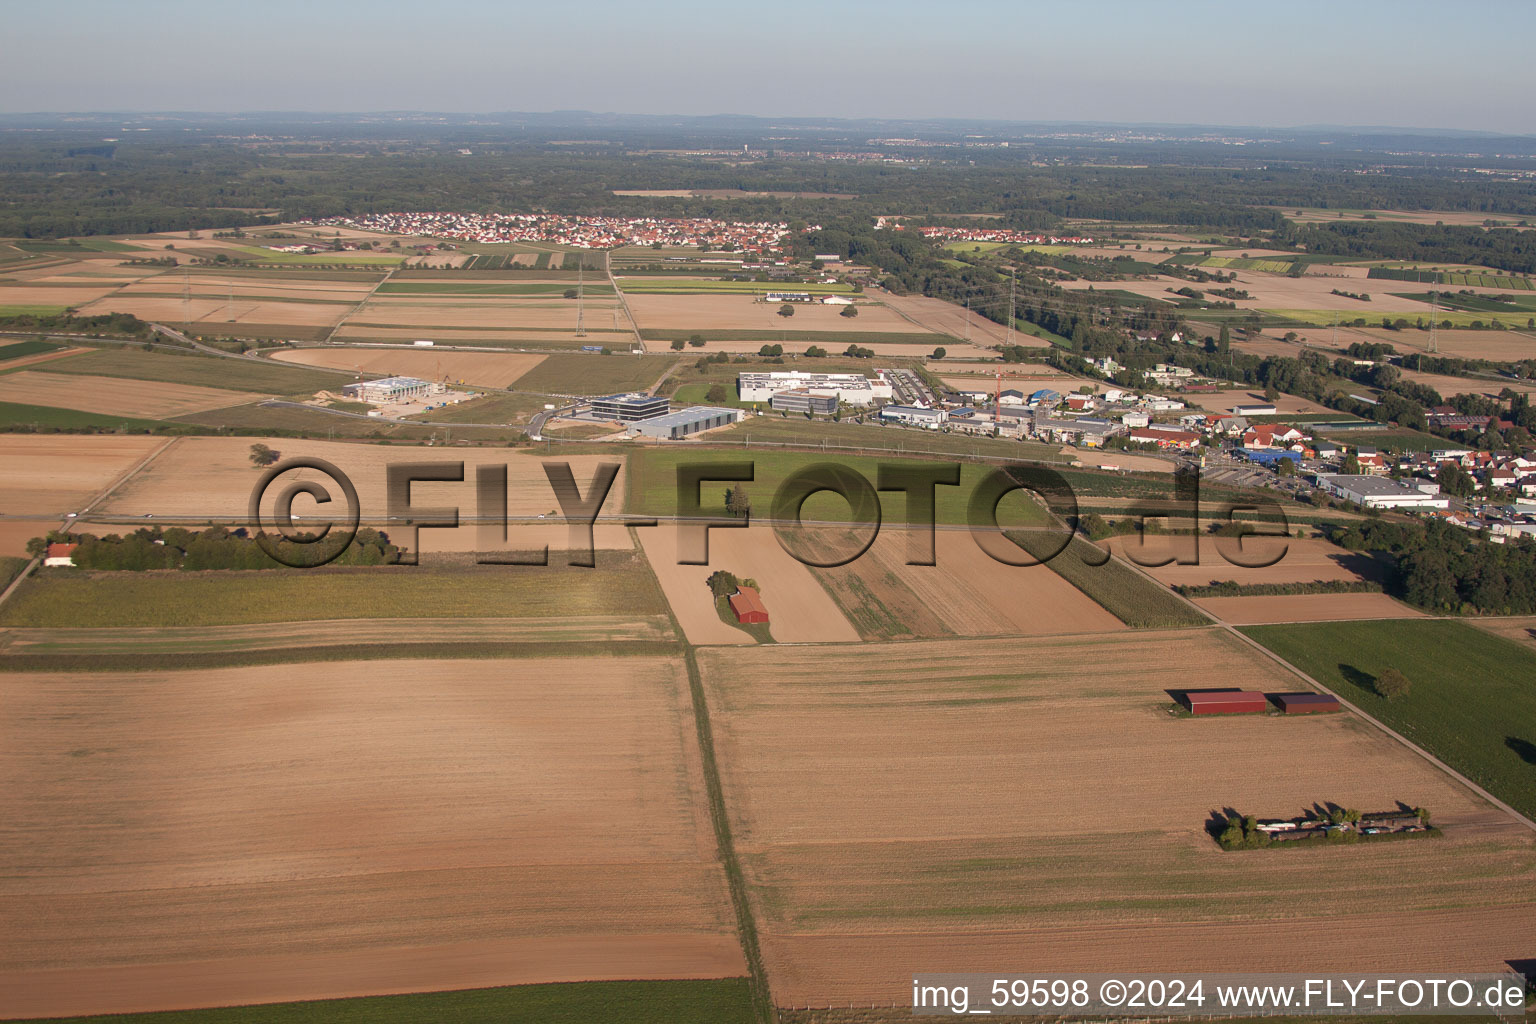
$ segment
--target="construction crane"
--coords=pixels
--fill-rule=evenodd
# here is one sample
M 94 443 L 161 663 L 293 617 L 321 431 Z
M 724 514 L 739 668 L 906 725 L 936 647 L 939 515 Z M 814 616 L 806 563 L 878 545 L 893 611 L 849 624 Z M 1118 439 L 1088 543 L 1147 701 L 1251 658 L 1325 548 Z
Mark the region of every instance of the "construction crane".
M 996 374 L 996 384 L 993 413 L 994 421 L 994 436 L 1000 436 L 1001 428 L 1001 419 L 1000 415 L 1002 382 L 1004 377 L 1023 379 L 1025 375 L 998 370 Z

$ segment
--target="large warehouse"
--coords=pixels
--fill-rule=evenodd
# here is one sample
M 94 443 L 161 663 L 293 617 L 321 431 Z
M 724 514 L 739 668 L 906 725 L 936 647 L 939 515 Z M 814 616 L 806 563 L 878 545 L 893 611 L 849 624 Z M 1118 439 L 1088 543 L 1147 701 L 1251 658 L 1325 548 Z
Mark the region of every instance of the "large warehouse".
M 590 402 L 593 413 L 601 417 L 627 423 L 665 416 L 670 410 L 670 400 L 663 396 L 655 396 L 641 392 L 632 392 L 592 398 Z
M 412 377 L 387 377 L 380 379 L 344 385 L 341 389 L 343 395 L 364 402 L 377 405 L 400 403 L 426 397 L 434 387 L 427 381 Z
M 1424 508 L 1449 509 L 1449 500 L 1442 495 L 1404 486 L 1389 478 L 1360 474 L 1347 475 L 1321 475 L 1317 477 L 1319 486 L 1329 493 L 1367 508 Z
M 630 437 L 639 436 L 671 440 L 681 439 L 699 432 L 735 423 L 743 417 L 742 410 L 717 407 L 700 406 L 686 408 L 660 416 L 631 423 L 627 432 Z
M 878 399 L 888 400 L 893 397 L 892 386 L 881 370 L 874 379 L 860 374 L 814 373 L 799 371 L 764 373 L 742 373 L 738 375 L 738 389 L 740 400 L 748 402 L 768 402 L 777 393 L 793 390 L 808 390 L 813 394 L 833 397 L 837 401 L 851 405 L 866 406 Z

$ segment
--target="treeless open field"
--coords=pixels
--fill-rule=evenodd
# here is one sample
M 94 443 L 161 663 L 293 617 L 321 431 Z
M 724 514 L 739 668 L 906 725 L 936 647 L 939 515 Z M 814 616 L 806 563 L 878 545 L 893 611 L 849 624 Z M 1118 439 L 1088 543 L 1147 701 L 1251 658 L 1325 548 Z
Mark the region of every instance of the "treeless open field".
M 362 303 L 345 321 L 348 328 L 416 326 L 426 329 L 433 327 L 575 329 L 578 302 L 555 296 L 444 297 L 434 301 L 421 296 L 375 296 Z M 583 302 L 585 327 L 611 328 L 616 301 L 610 296 L 588 295 Z
M 369 374 L 407 375 L 431 380 L 445 375 L 449 380 L 495 388 L 506 388 L 544 359 L 541 355 L 528 354 L 433 351 L 406 347 L 371 348 L 349 347 L 345 348 L 299 349 L 272 352 L 272 358 L 284 362 L 353 370 Z
M 900 296 L 880 291 L 879 297 L 890 309 L 904 317 L 904 322 L 916 324 L 931 331 L 960 339 L 966 338 L 968 321 L 970 339 L 974 344 L 985 347 L 1008 344 L 1031 348 L 1049 348 L 1049 342 L 1029 334 L 1009 329 L 974 312 L 968 315 L 965 307 L 934 298 L 916 295 Z
M 617 351 L 627 351 L 633 339 L 633 332 L 615 330 L 610 326 L 588 326 L 585 337 L 579 338 L 574 332 L 574 321 L 570 330 L 542 329 L 510 329 L 446 327 L 440 325 L 391 328 L 352 325 L 339 328 L 331 340 L 341 342 L 374 343 L 408 342 L 425 337 L 451 345 L 470 345 L 492 343 L 515 348 L 525 347 L 574 349 L 583 344 L 607 345 Z
M 846 348 L 847 343 L 810 340 L 796 340 L 789 336 L 784 342 L 759 340 L 741 341 L 707 341 L 701 349 L 690 345 L 686 348 L 685 353 L 705 352 L 756 353 L 763 344 L 781 344 L 786 353 L 802 353 L 812 346 L 817 346 L 836 354 Z M 931 351 L 926 345 L 916 346 L 907 342 L 858 341 L 859 347 L 870 349 L 878 355 L 912 358 L 925 357 Z M 959 359 L 994 360 L 997 353 L 980 347 L 951 341 L 940 338 L 935 346 L 946 348 L 946 363 Z M 660 350 L 668 343 L 652 340 L 647 343 L 651 351 Z M 936 364 L 929 362 L 930 369 Z
M 859 316 L 848 318 L 840 315 L 844 306 L 815 303 L 791 303 L 795 311 L 792 317 L 781 317 L 777 313 L 783 303 L 765 303 L 748 294 L 670 294 L 638 293 L 625 296 L 631 312 L 641 330 L 696 330 L 706 335 L 712 330 L 747 330 L 801 332 L 920 333 L 926 329 L 896 315 L 883 294 L 880 300 L 884 305 L 874 304 L 861 297 L 854 297 Z M 794 291 L 794 285 L 772 286 L 772 290 Z
M 719 619 L 706 580 L 714 571 L 724 569 L 744 579 L 755 578 L 770 616 L 769 628 L 775 640 L 782 642 L 857 641 L 859 635 L 806 567 L 782 549 L 770 526 L 761 523 L 744 528 L 710 530 L 708 566 L 678 565 L 678 528 L 673 522 L 663 522 L 659 527 L 639 529 L 640 543 L 688 640 L 696 644 L 738 644 L 754 642 L 749 634 Z
M 1173 394 L 1175 398 L 1183 401 L 1188 405 L 1213 412 L 1231 413 L 1236 405 L 1268 404 L 1263 389 L 1229 388 L 1203 394 Z M 1331 412 L 1326 407 L 1297 396 L 1281 393 L 1273 403 L 1280 415 L 1313 412 Z
M 26 554 L 26 544 L 32 538 L 45 536 L 49 531 L 59 526 L 58 519 L 26 519 L 24 520 L 0 520 L 0 556 L 22 556 Z
M 1515 617 L 1481 618 L 1471 618 L 1467 620 L 1472 624 L 1501 636 L 1513 639 L 1532 647 L 1536 647 L 1536 616 L 1519 616 Z
M 0 376 L 0 401 L 80 410 L 110 415 L 158 419 L 243 404 L 264 396 L 185 384 L 24 370 L 18 373 Z
M 49 352 L 44 352 L 29 356 L 6 360 L 0 366 L 7 371 L 23 367 L 51 361 L 91 351 L 85 348 L 64 348 Z
M 978 547 L 968 530 L 946 529 L 935 530 L 935 566 L 907 565 L 909 532 L 887 525 L 864 555 L 845 566 L 815 570 L 866 639 L 944 636 L 1028 635 L 1113 631 L 1125 628 L 1117 618 L 1045 566 L 1010 566 L 996 561 Z M 826 535 L 825 551 L 852 550 L 847 530 Z
M 531 518 L 559 508 L 539 458 L 505 450 L 384 446 L 268 437 L 265 442 L 286 458 L 306 456 L 327 460 L 349 476 L 357 489 L 363 520 L 378 522 L 386 515 L 386 466 L 405 463 L 464 464 L 464 482 L 422 482 L 411 485 L 411 502 L 419 507 L 458 506 L 461 519 L 476 515 L 476 466 L 505 464 L 508 468 L 508 515 Z M 262 474 L 249 461 L 249 447 L 257 438 L 186 438 L 181 438 L 107 502 L 100 511 L 109 515 L 153 515 L 164 518 L 247 520 L 249 495 Z M 618 456 L 570 455 L 549 460 L 569 463 L 580 492 L 586 495 L 598 462 L 623 462 Z M 603 515 L 617 515 L 623 504 L 624 474 L 620 472 L 603 506 Z M 320 515 L 323 510 L 310 498 L 302 495 L 294 501 L 294 513 Z M 298 469 L 278 481 L 325 480 L 319 472 Z M 343 500 L 335 484 L 327 484 L 335 503 Z M 278 487 L 273 486 L 269 497 L 276 499 Z
M 299 326 L 333 326 L 352 307 L 333 303 L 290 302 L 243 299 L 237 295 L 233 303 L 215 293 L 210 296 L 193 296 L 188 303 L 180 297 L 151 297 L 116 294 L 80 307 L 80 314 L 89 316 L 115 312 L 132 314 L 143 320 L 158 322 L 197 323 L 213 329 L 224 323 L 251 323 Z
M 1488 330 L 1452 329 L 1436 331 L 1437 346 L 1439 355 L 1502 361 L 1515 361 L 1536 358 L 1536 334 L 1519 330 Z M 1427 351 L 1429 332 L 1414 330 L 1390 331 L 1383 329 L 1356 329 L 1352 331 L 1362 337 L 1356 339 L 1391 343 L 1401 352 Z
M 167 443 L 164 439 L 146 436 L 90 435 L 79 436 L 10 434 L 0 446 L 0 478 L 6 482 L 0 489 L 0 515 L 43 515 L 61 518 L 68 512 L 77 511 L 147 455 Z
M 776 1002 L 783 1005 L 907 1004 L 913 971 L 977 969 L 983 963 L 1030 963 L 1053 971 L 1211 969 L 1287 970 L 1441 965 L 1491 970 L 1536 940 L 1536 838 L 1352 715 L 1191 719 L 1169 715 L 1167 690 L 1203 686 L 1296 689 L 1296 679 L 1220 630 L 1023 639 L 922 641 L 899 645 L 705 650 L 698 656 L 713 716 L 715 743 Z M 1447 834 L 1442 840 L 1254 853 L 1223 853 L 1203 830 L 1210 815 L 1230 806 L 1262 815 L 1294 814 L 1325 800 L 1370 810 L 1399 801 L 1430 807 Z M 1349 914 L 1325 913 L 1319 904 L 1348 894 Z
M 1146 472 L 1172 473 L 1174 465 L 1171 461 L 1146 455 L 1114 451 L 1105 451 L 1067 446 L 1060 448 L 1060 453 L 1086 465 L 1106 469 Z
M 1195 603 L 1221 620 L 1238 625 L 1366 619 L 1422 617 L 1423 613 L 1384 594 L 1372 593 L 1221 597 L 1198 599 Z
M 1395 286 L 1399 282 L 1346 280 L 1307 275 L 1297 278 L 1260 271 L 1207 268 L 1236 274 L 1236 280 L 1226 284 L 1199 285 L 1180 278 L 1161 276 L 1151 280 L 1134 280 L 1115 282 L 1109 287 L 1157 299 L 1173 301 L 1179 297 L 1168 290 L 1186 287 L 1208 292 L 1212 289 L 1233 287 L 1249 292 L 1250 298 L 1235 300 L 1239 309 L 1339 309 L 1343 319 L 1361 316 L 1378 320 L 1383 312 L 1399 313 L 1410 316 L 1430 313 L 1428 302 L 1401 298 L 1391 293 L 1411 290 Z M 1372 299 L 1368 302 L 1332 294 L 1334 289 L 1371 294 Z M 1064 283 L 1063 287 L 1082 290 L 1091 286 L 1097 289 L 1105 287 L 1102 283 L 1078 281 Z
M 707 807 L 686 675 L 675 659 L 625 659 L 347 663 L 187 672 L 8 675 L 0 729 L 0 859 L 8 866 L 0 886 L 0 976 L 8 1014 L 51 1016 L 601 978 L 718 977 L 744 971 Z
M 1526 394 L 1536 394 L 1536 383 L 1505 378 L 1492 379 L 1482 378 L 1471 378 L 1427 373 L 1411 370 L 1401 370 L 1403 378 L 1433 388 L 1445 398 L 1460 394 L 1474 394 L 1497 398 L 1504 389 Z
M 1224 558 L 1217 544 L 1232 545 L 1236 540 L 1205 535 L 1198 538 L 1198 565 L 1170 565 L 1145 569 L 1153 578 L 1168 585 L 1203 585 L 1225 580 L 1241 583 L 1290 583 L 1320 580 L 1381 580 L 1383 573 L 1381 567 L 1366 555 L 1347 551 L 1325 540 L 1288 538 L 1245 538 L 1242 543 L 1243 561 L 1259 561 L 1280 551 L 1283 543 L 1285 553 L 1276 564 L 1261 568 L 1250 568 L 1233 564 Z M 1133 556 L 1147 562 L 1185 551 L 1191 538 L 1147 535 L 1145 548 L 1138 548 L 1135 538 L 1117 537 L 1103 543 L 1117 555 L 1134 561 Z

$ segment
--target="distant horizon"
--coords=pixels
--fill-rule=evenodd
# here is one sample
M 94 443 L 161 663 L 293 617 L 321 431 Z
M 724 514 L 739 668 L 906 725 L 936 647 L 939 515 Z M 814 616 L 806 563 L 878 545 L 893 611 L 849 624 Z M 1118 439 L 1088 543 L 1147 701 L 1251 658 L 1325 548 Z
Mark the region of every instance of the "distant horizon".
M 72 0 L 68 4 L 20 5 L 6 13 L 11 48 L 0 70 L 0 111 L 306 111 L 324 112 L 548 110 L 668 110 L 703 117 L 705 108 L 747 111 L 749 116 L 916 120 L 967 116 L 1002 121 L 1110 124 L 1444 126 L 1507 135 L 1536 135 L 1536 74 L 1523 41 L 1536 37 L 1536 6 L 1521 0 L 1489 0 L 1474 19 L 1453 17 L 1432 0 L 1294 0 L 1282 10 L 1250 8 L 1209 0 L 1148 5 L 1128 0 L 1082 0 L 1075 4 L 954 0 L 941 9 L 917 0 L 784 0 L 770 12 L 685 0 L 646 4 L 607 0 L 568 5 L 445 0 L 430 6 L 399 0 L 268 0 L 259 10 L 187 0 Z
M 285 108 L 206 109 L 102 108 L 98 109 L 0 111 L 0 118 L 144 117 L 219 119 L 223 117 L 316 117 L 355 118 L 417 116 L 425 117 L 490 118 L 536 117 L 554 119 L 560 116 L 647 119 L 675 118 L 692 121 L 736 119 L 770 122 L 782 121 L 859 124 L 886 122 L 898 124 L 941 123 L 1009 126 L 1120 128 L 1270 131 L 1284 132 L 1403 133 L 1450 137 L 1460 136 L 1536 138 L 1536 131 L 1457 128 L 1440 125 L 1326 122 L 1289 124 L 1227 122 L 1122 120 L 1103 118 L 1014 118 L 951 114 L 915 115 L 826 115 L 724 111 L 697 114 L 678 111 L 612 111 L 572 108 L 540 110 L 461 110 L 429 108 L 384 108 L 360 110 Z

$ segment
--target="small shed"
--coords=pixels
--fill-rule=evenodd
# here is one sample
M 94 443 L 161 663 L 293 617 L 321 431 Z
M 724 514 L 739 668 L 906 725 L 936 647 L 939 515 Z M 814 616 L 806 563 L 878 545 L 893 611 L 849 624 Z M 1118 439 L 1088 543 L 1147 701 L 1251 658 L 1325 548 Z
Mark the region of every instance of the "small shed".
M 740 587 L 737 592 L 727 598 L 738 623 L 769 623 L 769 614 L 757 591 L 749 587 Z
M 50 567 L 74 567 L 73 554 L 79 545 L 75 543 L 51 543 L 47 546 L 43 565 Z
M 1259 691 L 1233 690 L 1216 691 L 1187 691 L 1183 693 L 1181 702 L 1195 715 L 1232 714 L 1263 712 L 1268 706 L 1265 695 Z
M 1273 698 L 1275 705 L 1286 714 L 1302 714 L 1336 712 L 1341 710 L 1341 706 L 1337 698 L 1331 695 L 1309 692 L 1276 694 Z

